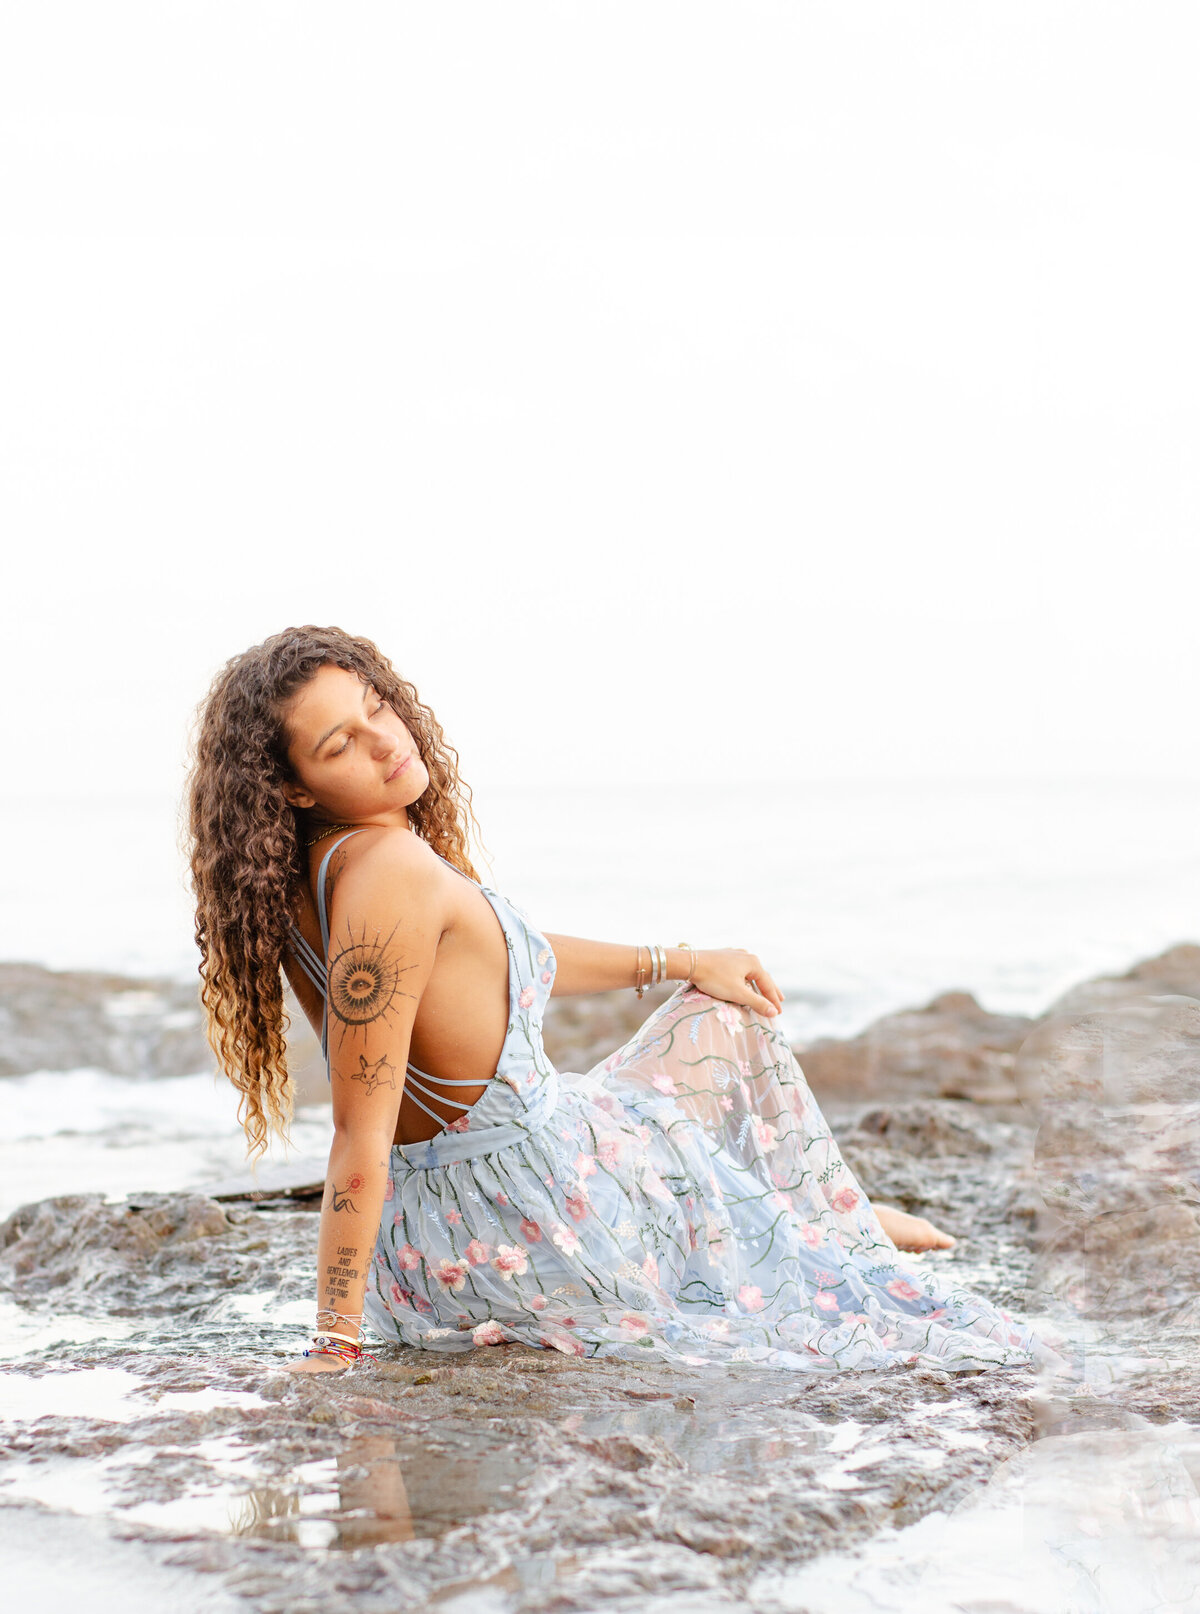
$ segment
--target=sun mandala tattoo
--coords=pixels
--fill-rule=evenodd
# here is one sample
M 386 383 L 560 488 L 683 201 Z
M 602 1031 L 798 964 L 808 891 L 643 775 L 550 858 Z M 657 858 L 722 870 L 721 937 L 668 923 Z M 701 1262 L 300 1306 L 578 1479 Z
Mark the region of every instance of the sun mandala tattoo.
M 329 966 L 329 1005 L 333 1014 L 344 1027 L 355 1030 L 388 1018 L 396 1009 L 396 998 L 412 995 L 402 991 L 401 978 L 416 965 L 400 965 L 389 949 L 395 930 L 386 940 L 368 942 L 365 934 L 357 941 L 351 935 Z

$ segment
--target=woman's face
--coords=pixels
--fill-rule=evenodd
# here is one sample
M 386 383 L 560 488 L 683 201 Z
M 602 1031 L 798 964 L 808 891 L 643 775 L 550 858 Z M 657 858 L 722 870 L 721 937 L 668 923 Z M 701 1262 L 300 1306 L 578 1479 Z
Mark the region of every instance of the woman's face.
M 285 715 L 287 754 L 294 778 L 283 790 L 293 807 L 314 808 L 333 821 L 407 822 L 405 809 L 427 790 L 430 778 L 406 724 L 369 684 L 365 684 L 355 672 L 325 664 L 293 699 Z

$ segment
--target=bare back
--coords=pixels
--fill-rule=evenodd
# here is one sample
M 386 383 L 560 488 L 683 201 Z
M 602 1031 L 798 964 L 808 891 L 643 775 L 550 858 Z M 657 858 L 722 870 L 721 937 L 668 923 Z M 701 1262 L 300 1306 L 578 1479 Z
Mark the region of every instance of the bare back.
M 509 1020 L 508 948 L 498 917 L 479 887 L 418 840 L 412 852 L 430 859 L 444 904 L 445 921 L 438 940 L 434 965 L 416 1010 L 409 1049 L 410 1065 L 434 1081 L 476 1084 L 453 1087 L 451 1103 L 433 1098 L 430 1105 L 442 1119 L 442 1126 L 418 1105 L 406 1087 L 401 1096 L 394 1142 L 403 1145 L 433 1137 L 479 1098 L 494 1075 L 503 1048 Z M 379 837 L 412 834 L 402 829 L 371 826 L 335 847 L 326 876 L 326 902 L 332 904 L 338 880 Z M 309 849 L 309 879 L 298 924 L 304 936 L 320 957 L 322 948 L 314 890 L 324 850 L 319 843 Z M 323 1006 L 320 995 L 288 952 L 284 960 L 285 972 L 310 1023 L 320 1034 Z M 351 935 L 360 933 L 352 912 L 341 919 Z M 329 963 L 339 950 L 338 935 L 331 940 Z

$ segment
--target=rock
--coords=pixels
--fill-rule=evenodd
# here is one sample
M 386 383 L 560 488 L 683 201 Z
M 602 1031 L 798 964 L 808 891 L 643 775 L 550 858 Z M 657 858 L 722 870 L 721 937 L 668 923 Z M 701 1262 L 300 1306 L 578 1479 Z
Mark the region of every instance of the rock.
M 994 1146 L 969 1104 L 958 1101 L 915 1101 L 870 1109 L 858 1118 L 854 1131 L 868 1138 L 876 1138 L 899 1150 L 922 1158 L 990 1154 Z
M 1128 1000 L 1163 994 L 1200 998 L 1200 944 L 1180 943 L 1149 959 L 1138 962 L 1123 975 L 1098 977 L 1075 985 L 1049 1006 L 1041 1018 L 1046 1019 L 1067 1015 L 1077 1015 L 1089 1009 L 1111 1007 Z
M 53 971 L 34 964 L 0 963 L 0 1076 L 90 1068 L 129 1078 L 151 1079 L 211 1071 L 216 1063 L 207 1041 L 198 984 L 164 978 L 137 978 L 97 972 Z M 288 1061 L 299 1105 L 328 1101 L 328 1087 L 319 1044 L 290 990 L 285 990 Z
M 939 994 L 922 1009 L 904 1010 L 882 1017 L 853 1039 L 823 1039 L 794 1051 L 819 1102 L 877 1096 L 893 1098 L 966 1098 L 982 1104 L 1016 1105 L 1019 1095 L 1011 1077 L 1015 1055 L 1033 1023 L 1027 1016 L 993 1014 L 983 1009 L 970 993 L 955 991 Z
M 15 1075 L 40 1070 L 55 1071 L 91 1067 L 131 1077 L 171 1076 L 211 1069 L 213 1060 L 206 1041 L 197 985 L 164 979 L 138 979 L 92 972 L 55 972 L 33 964 L 0 964 L 0 1075 Z
M 264 1267 L 254 1250 L 267 1248 L 254 1238 L 248 1212 L 229 1211 L 200 1194 L 180 1193 L 137 1195 L 113 1205 L 98 1195 L 62 1196 L 21 1207 L 0 1225 L 0 1284 L 21 1301 L 34 1301 L 53 1290 L 58 1309 L 100 1307 L 110 1314 L 152 1315 L 177 1308 L 195 1294 L 211 1295 L 213 1288 L 248 1278 Z
M 1036 1112 L 1078 1100 L 1107 1105 L 1191 1102 L 1200 1098 L 1200 1001 L 1187 995 L 1142 994 L 1119 998 L 1107 1006 L 1060 1012 L 1042 1019 L 1023 1042 L 1013 1071 L 1023 1103 Z

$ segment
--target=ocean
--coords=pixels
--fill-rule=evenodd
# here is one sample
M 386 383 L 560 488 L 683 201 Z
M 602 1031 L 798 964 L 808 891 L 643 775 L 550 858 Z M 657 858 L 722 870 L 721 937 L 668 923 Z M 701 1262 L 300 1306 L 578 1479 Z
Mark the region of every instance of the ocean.
M 953 988 L 971 991 L 988 1009 L 1036 1014 L 1080 977 L 1125 969 L 1137 959 L 1200 935 L 1200 783 L 737 782 L 706 790 L 638 787 L 479 792 L 477 808 L 491 861 L 482 878 L 521 906 L 543 931 L 612 940 L 745 946 L 756 952 L 788 997 L 787 1028 L 794 1041 L 852 1034 L 878 1015 Z M 11 798 L 0 804 L 0 825 L 11 853 L 0 871 L 0 959 L 140 974 L 192 975 L 195 965 L 190 906 L 178 840 L 177 808 L 170 800 L 62 801 L 32 808 Z

